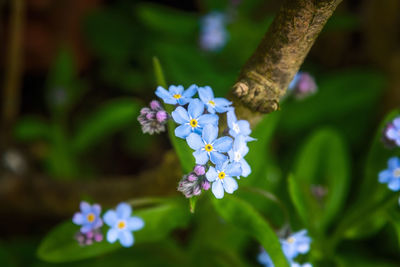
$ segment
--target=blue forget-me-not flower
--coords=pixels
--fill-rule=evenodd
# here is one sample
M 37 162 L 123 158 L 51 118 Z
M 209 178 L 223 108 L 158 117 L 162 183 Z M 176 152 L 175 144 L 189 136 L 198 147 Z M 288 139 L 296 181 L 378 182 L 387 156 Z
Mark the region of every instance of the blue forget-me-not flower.
M 387 128 L 385 134 L 386 138 L 393 142 L 398 146 L 400 146 L 400 117 L 398 117 L 393 120 L 393 121 Z
M 208 111 L 209 112 L 213 114 L 216 112 L 218 113 L 222 113 L 226 112 L 230 108 L 231 102 L 224 98 L 215 98 L 212 89 L 208 86 L 204 86 L 206 87 L 199 87 L 198 90 L 199 97 L 204 104 L 205 104 Z
M 74 224 L 83 226 L 80 228 L 81 233 L 85 234 L 102 226 L 103 222 L 100 216 L 101 210 L 101 206 L 97 204 L 91 205 L 85 201 L 81 201 L 80 206 L 81 212 L 79 212 L 75 213 L 72 220 Z
M 226 21 L 227 23 L 226 15 L 220 12 L 210 12 L 201 19 L 201 25 L 200 44 L 201 48 L 208 51 L 217 51 L 224 47 L 228 39 L 228 33 L 226 29 Z
M 211 124 L 207 124 L 203 129 L 201 137 L 198 133 L 193 133 L 189 134 L 186 140 L 189 146 L 196 151 L 192 153 L 196 160 L 196 164 L 205 165 L 210 159 L 213 164 L 221 164 L 227 160 L 227 156 L 223 154 L 229 151 L 232 147 L 232 138 L 225 136 L 217 139 L 218 131 L 218 127 Z
M 307 234 L 307 230 L 301 230 L 301 231 L 294 233 L 287 238 L 285 239 L 281 239 L 282 250 L 288 259 L 293 259 L 298 256 L 297 255 L 301 254 L 305 254 L 309 251 L 310 247 L 311 239 Z
M 217 164 L 215 168 L 211 166 L 207 172 L 206 175 L 207 180 L 212 183 L 212 191 L 216 198 L 219 199 L 223 198 L 225 192 L 232 194 L 238 187 L 236 180 L 231 177 L 241 175 L 242 171 L 239 163 L 229 163 L 229 161 L 225 161 L 225 162 L 221 164 Z
M 379 173 L 379 182 L 382 183 L 386 183 L 388 184 L 388 188 L 393 191 L 399 191 L 400 189 L 400 159 L 397 157 L 393 157 L 388 160 L 388 169 L 384 170 Z
M 184 105 L 188 103 L 196 93 L 197 91 L 197 87 L 196 85 L 192 85 L 186 90 L 183 89 L 185 88 L 181 85 L 176 86 L 172 85 L 170 85 L 168 91 L 162 87 L 160 86 L 157 87 L 155 94 L 162 99 L 165 103 L 175 105 Z
M 198 99 L 194 99 L 190 101 L 188 106 L 188 110 L 180 106 L 179 106 L 172 112 L 172 116 L 175 122 L 181 125 L 175 129 L 175 136 L 182 138 L 186 138 L 191 132 L 195 132 L 200 134 L 204 126 L 208 124 L 218 125 L 218 121 L 219 117 L 214 114 L 203 114 L 204 110 L 204 104 Z
M 229 134 L 233 137 L 235 138 L 236 136 L 241 135 L 245 136 L 245 141 L 247 142 L 256 140 L 248 135 L 252 134 L 251 133 L 250 125 L 248 121 L 246 120 L 237 120 L 235 113 L 233 108 L 227 112 L 227 122 L 229 129 Z
M 127 247 L 131 247 L 134 243 L 134 239 L 132 231 L 136 231 L 142 229 L 144 226 L 144 222 L 140 217 L 131 216 L 132 211 L 131 206 L 126 203 L 120 203 L 115 210 L 110 210 L 105 213 L 103 217 L 104 221 L 110 228 L 107 233 L 107 242 L 113 243 L 118 240 L 122 246 Z
M 231 162 L 236 162 L 240 164 L 242 171 L 242 172 L 241 176 L 246 177 L 251 173 L 251 169 L 244 157 L 248 152 L 249 150 L 246 143 L 246 137 L 242 135 L 238 135 L 234 140 L 232 148 L 230 151 L 228 151 L 229 158 Z

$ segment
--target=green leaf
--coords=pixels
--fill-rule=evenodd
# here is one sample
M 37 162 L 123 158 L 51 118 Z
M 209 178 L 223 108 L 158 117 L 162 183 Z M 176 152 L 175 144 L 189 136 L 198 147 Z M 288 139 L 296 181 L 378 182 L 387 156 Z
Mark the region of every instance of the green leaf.
M 275 265 L 284 267 L 289 265 L 281 249 L 281 246 L 278 238 L 273 230 L 267 222 L 263 218 L 250 204 L 231 195 L 227 195 L 222 199 L 214 199 L 214 205 L 217 211 L 223 219 L 239 228 L 261 243 L 264 248 L 271 257 Z
M 311 136 L 302 149 L 298 157 L 294 174 L 289 180 L 289 189 L 291 197 L 300 216 L 308 227 L 322 233 L 340 211 L 346 198 L 349 184 L 349 157 L 346 148 L 341 137 L 334 131 L 330 129 L 321 129 Z M 320 197 L 314 195 L 311 188 L 316 186 L 326 192 L 325 195 Z
M 81 247 L 73 237 L 79 230 L 79 226 L 75 225 L 70 221 L 58 225 L 42 241 L 37 252 L 39 258 L 45 261 L 52 262 L 69 262 L 94 257 L 122 248 L 118 243 L 111 244 L 104 240 L 102 242 L 96 243 L 90 246 Z M 167 237 L 172 230 L 184 227 L 189 223 L 190 215 L 184 207 L 186 203 L 180 199 L 166 199 L 159 204 L 147 208 L 135 209 L 133 215 L 141 217 L 145 222 L 144 228 L 134 233 L 135 241 L 136 244 L 151 242 L 162 240 Z M 103 234 L 106 234 L 104 227 Z
M 24 142 L 30 142 L 42 139 L 43 140 L 48 140 L 49 138 L 50 127 L 43 119 L 35 116 L 27 116 L 20 119 L 17 123 L 14 130 L 14 135 L 17 140 Z
M 124 128 L 131 123 L 135 123 L 136 118 L 139 112 L 139 104 L 133 99 L 121 98 L 109 101 L 101 106 L 94 112 L 82 120 L 72 141 L 72 145 L 75 152 L 81 153 L 101 142 L 101 141 Z
M 157 85 L 166 88 L 167 86 L 167 84 L 164 75 L 161 65 L 161 64 L 158 58 L 157 57 L 153 57 L 153 64 L 156 81 Z

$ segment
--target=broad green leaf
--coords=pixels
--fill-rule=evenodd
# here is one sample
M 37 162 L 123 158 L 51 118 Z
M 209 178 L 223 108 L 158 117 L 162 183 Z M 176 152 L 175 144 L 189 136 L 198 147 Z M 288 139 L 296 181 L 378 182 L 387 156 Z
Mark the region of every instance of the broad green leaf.
M 82 120 L 72 141 L 72 146 L 75 152 L 80 153 L 84 152 L 88 149 L 91 148 L 109 136 L 125 128 L 129 124 L 135 122 L 139 112 L 139 104 L 133 99 L 121 98 L 109 101 L 101 106 L 95 111 L 87 117 Z
M 217 211 L 223 219 L 244 231 L 258 241 L 270 255 L 275 265 L 283 267 L 289 265 L 281 249 L 281 246 L 278 238 L 273 230 L 258 212 L 250 205 L 246 202 L 230 195 L 226 195 L 222 200 L 214 199 L 214 205 Z
M 391 224 L 397 236 L 398 242 L 398 248 L 400 248 L 400 212 L 398 207 L 397 204 L 394 210 L 394 208 L 390 209 L 386 212 L 386 216 L 389 221 Z
M 157 57 L 153 57 L 153 65 L 156 81 L 157 85 L 160 86 L 161 86 L 167 89 L 167 85 L 162 68 L 161 64 L 158 58 Z
M 79 231 L 79 226 L 74 225 L 70 220 L 61 224 L 52 230 L 42 241 L 38 249 L 37 253 L 40 259 L 50 262 L 69 262 L 94 257 L 122 248 L 118 243 L 111 244 L 104 240 L 102 242 L 96 243 L 90 246 L 81 247 L 74 239 L 74 235 Z M 146 208 L 135 209 L 133 215 L 141 217 L 145 222 L 145 227 L 139 231 L 134 232 L 135 242 L 137 244 L 162 240 L 168 236 L 171 231 L 177 228 L 181 228 L 186 226 L 189 220 L 190 216 L 185 207 L 187 203 L 179 199 L 167 199 L 157 205 Z M 106 234 L 106 226 L 103 226 L 103 234 Z
M 30 142 L 42 139 L 43 140 L 49 140 L 50 130 L 50 126 L 41 118 L 34 116 L 27 116 L 20 119 L 17 123 L 14 130 L 14 135 L 17 140 L 24 142 Z
M 349 184 L 349 158 L 346 147 L 341 138 L 336 132 L 330 129 L 323 129 L 318 131 L 309 138 L 299 154 L 293 176 L 289 180 L 289 191 L 296 208 L 300 216 L 308 227 L 319 232 L 324 232 L 333 219 L 340 211 L 346 198 Z M 316 187 L 325 191 L 325 195 L 318 197 L 313 190 Z

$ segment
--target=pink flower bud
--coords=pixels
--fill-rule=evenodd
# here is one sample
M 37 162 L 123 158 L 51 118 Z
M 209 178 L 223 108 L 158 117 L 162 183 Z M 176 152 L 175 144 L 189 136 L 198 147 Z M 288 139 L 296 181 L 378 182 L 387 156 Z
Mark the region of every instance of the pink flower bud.
M 195 181 L 199 178 L 197 176 L 193 174 L 189 174 L 188 178 L 187 179 L 191 182 Z
M 154 110 L 156 110 L 161 109 L 161 105 L 159 101 L 155 100 L 154 100 L 150 102 L 150 108 Z
M 150 109 L 146 107 L 145 107 L 141 109 L 140 112 L 141 115 L 145 115 L 150 112 Z
M 202 165 L 197 165 L 193 168 L 195 169 L 193 170 L 195 174 L 201 176 L 199 175 L 204 175 L 205 173 L 205 167 Z
M 201 194 L 201 188 L 198 186 L 194 188 L 193 191 L 193 195 L 195 195 L 196 196 Z
M 211 185 L 210 184 L 207 180 L 204 180 L 202 184 L 202 188 L 205 190 L 209 190 Z
M 97 242 L 101 242 L 103 239 L 103 235 L 99 233 L 96 233 L 94 236 L 94 240 Z
M 91 231 L 90 231 L 86 233 L 86 237 L 89 239 L 92 239 L 94 235 L 95 234 Z
M 149 121 L 150 120 L 154 119 L 154 113 L 152 112 L 148 113 L 147 112 L 146 117 Z
M 162 110 L 161 110 L 156 113 L 156 117 L 157 121 L 161 123 L 165 121 L 168 117 L 168 115 L 166 111 Z

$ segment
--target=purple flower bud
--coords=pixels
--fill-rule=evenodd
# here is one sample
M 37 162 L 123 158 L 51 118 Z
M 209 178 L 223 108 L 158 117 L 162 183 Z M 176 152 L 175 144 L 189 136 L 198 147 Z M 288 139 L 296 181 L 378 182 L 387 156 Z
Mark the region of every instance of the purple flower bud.
M 150 112 L 152 111 L 147 107 L 145 107 L 141 109 L 140 112 L 141 115 L 145 115 Z
M 90 231 L 86 233 L 86 238 L 91 239 L 93 238 L 94 234 L 92 231 Z
M 194 174 L 189 174 L 187 180 L 188 178 L 188 181 L 192 182 L 197 181 L 198 177 Z
M 155 115 L 153 112 L 150 112 L 146 114 L 146 118 L 149 120 L 150 120 L 154 119 Z
M 157 121 L 161 123 L 165 121 L 168 117 L 168 115 L 166 111 L 162 110 L 161 110 L 156 113 L 156 117 Z
M 150 108 L 156 111 L 157 110 L 163 109 L 161 107 L 161 106 L 160 102 L 156 100 L 152 100 L 150 103 Z
M 101 242 L 103 239 L 103 235 L 100 233 L 96 233 L 94 236 L 94 240 L 97 242 Z
M 195 169 L 193 170 L 196 175 L 200 176 L 205 174 L 205 167 L 202 165 L 197 165 L 193 168 Z
M 93 244 L 93 240 L 92 239 L 88 239 L 85 241 L 85 245 L 89 245 Z
M 209 190 L 211 185 L 210 184 L 207 180 L 204 180 L 202 183 L 202 189 L 207 190 Z
M 194 188 L 193 191 L 193 195 L 197 196 L 201 194 L 201 190 L 200 186 L 198 186 Z

